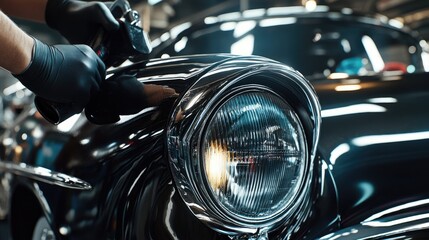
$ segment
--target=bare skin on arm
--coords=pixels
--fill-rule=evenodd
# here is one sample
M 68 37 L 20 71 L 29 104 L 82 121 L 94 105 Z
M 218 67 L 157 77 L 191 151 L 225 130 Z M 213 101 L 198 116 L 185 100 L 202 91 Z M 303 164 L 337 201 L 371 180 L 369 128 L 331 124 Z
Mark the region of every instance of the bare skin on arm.
M 24 32 L 18 27 L 15 24 L 6 14 L 15 17 L 40 22 L 45 22 L 45 9 L 47 0 L 0 0 L 0 41 L 1 45 L 0 52 L 0 67 L 2 67 L 14 74 L 18 74 L 24 71 L 29 64 L 30 63 L 32 51 L 34 43 L 33 39 Z
M 31 60 L 32 51 L 34 42 L 33 39 L 24 32 L 18 27 L 0 10 L 0 42 L 2 46 L 0 48 L 0 66 L 14 74 L 18 74 L 22 72 L 26 69 L 29 64 Z

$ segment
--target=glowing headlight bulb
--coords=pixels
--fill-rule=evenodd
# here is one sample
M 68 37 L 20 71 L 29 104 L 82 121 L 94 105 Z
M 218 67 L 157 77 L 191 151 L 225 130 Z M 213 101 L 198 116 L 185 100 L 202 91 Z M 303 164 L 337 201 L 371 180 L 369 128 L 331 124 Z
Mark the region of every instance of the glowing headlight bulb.
M 230 161 L 230 157 L 228 152 L 226 148 L 220 144 L 216 142 L 211 142 L 208 151 L 205 152 L 206 165 L 205 165 L 208 181 L 211 186 L 213 190 L 217 191 L 220 189 L 224 188 L 227 182 L 227 165 Z

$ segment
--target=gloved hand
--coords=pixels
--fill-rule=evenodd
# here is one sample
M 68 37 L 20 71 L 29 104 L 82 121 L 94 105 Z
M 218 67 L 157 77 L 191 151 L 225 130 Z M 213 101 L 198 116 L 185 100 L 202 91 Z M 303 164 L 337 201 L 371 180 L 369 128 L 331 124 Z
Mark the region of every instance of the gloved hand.
M 85 45 L 59 45 L 49 46 L 36 39 L 34 41 L 33 55 L 30 64 L 24 72 L 15 76 L 25 86 L 34 93 L 43 98 L 54 102 L 72 104 L 74 114 L 82 111 L 90 100 L 91 94 L 98 92 L 100 83 L 105 77 L 105 65 L 97 56 L 91 48 Z
M 119 29 L 119 23 L 113 16 L 107 6 L 101 2 L 86 2 L 74 0 L 48 0 L 45 12 L 45 19 L 48 26 L 59 31 L 71 44 L 89 44 L 95 36 L 99 29 L 103 29 L 109 32 Z
M 85 109 L 85 114 L 90 121 L 96 124 L 104 124 L 113 123 L 119 120 L 119 115 L 128 115 L 137 113 L 147 107 L 160 105 L 159 104 L 164 100 L 171 97 L 177 97 L 177 94 L 174 89 L 164 86 L 152 84 L 144 84 L 137 80 L 135 76 L 123 74 L 114 76 L 102 82 L 101 85 L 100 91 L 92 97 L 89 103 Z

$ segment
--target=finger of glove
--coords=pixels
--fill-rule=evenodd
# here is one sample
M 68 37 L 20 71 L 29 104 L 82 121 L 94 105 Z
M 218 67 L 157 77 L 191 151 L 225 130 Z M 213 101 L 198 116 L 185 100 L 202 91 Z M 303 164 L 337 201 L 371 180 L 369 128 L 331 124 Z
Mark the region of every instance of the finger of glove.
M 92 16 L 94 16 L 96 21 L 101 24 L 104 29 L 110 32 L 110 31 L 114 31 L 119 29 L 119 23 L 114 17 L 106 5 L 102 3 L 98 3 L 100 4 L 95 4 L 94 7 L 96 12 L 97 13 Z

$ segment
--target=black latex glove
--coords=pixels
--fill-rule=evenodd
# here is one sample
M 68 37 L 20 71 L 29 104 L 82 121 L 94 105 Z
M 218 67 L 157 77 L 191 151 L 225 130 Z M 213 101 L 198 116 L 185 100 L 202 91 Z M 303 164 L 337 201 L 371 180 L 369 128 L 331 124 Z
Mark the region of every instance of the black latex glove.
M 74 0 L 48 0 L 45 12 L 45 19 L 48 26 L 59 31 L 71 44 L 90 44 L 97 32 L 101 29 L 111 32 L 119 29 L 119 23 L 113 16 L 107 6 L 101 2 L 86 2 Z
M 144 85 L 131 75 L 119 75 L 119 76 L 108 79 L 102 82 L 100 90 L 97 94 L 92 97 L 85 110 L 87 118 L 92 122 L 98 124 L 102 124 L 113 123 L 119 120 L 119 115 L 124 115 L 136 113 L 143 109 L 147 104 L 146 96 L 144 93 Z
M 174 89 L 165 86 L 150 84 L 144 84 L 137 80 L 135 76 L 123 74 L 124 75 L 117 75 L 102 82 L 100 90 L 97 94 L 92 97 L 85 110 L 87 118 L 92 122 L 98 124 L 104 124 L 113 123 L 119 120 L 119 115 L 126 115 L 138 113 L 146 107 L 155 106 L 161 103 L 164 99 L 178 96 Z
M 98 92 L 100 83 L 105 77 L 105 65 L 97 56 L 91 48 L 85 45 L 59 45 L 49 46 L 35 39 L 32 60 L 28 68 L 22 73 L 15 76 L 21 83 L 38 96 L 54 102 L 71 104 L 73 107 L 73 113 L 80 113 L 87 104 L 92 94 Z

